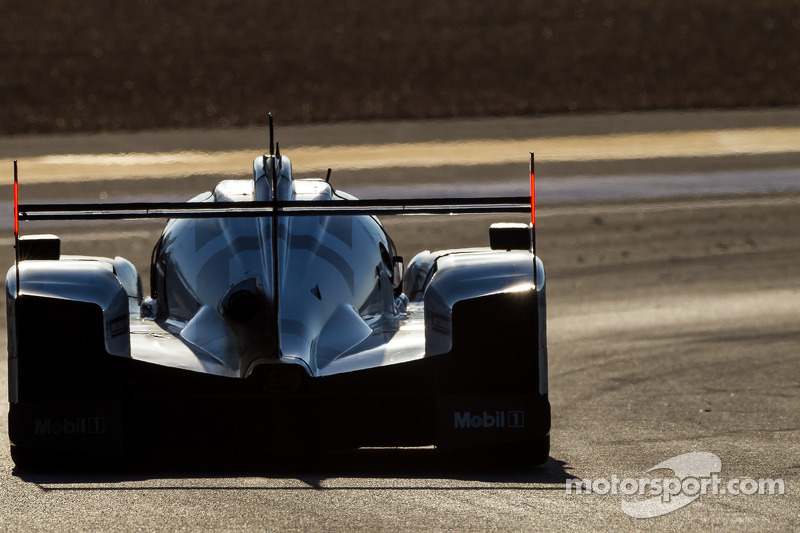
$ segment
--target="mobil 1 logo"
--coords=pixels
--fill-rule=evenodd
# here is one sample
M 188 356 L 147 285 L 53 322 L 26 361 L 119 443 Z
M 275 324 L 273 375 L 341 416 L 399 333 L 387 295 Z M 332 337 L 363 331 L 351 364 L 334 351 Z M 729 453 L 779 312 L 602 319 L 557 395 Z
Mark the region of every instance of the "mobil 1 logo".
M 510 394 L 476 394 L 474 395 L 440 395 L 437 399 L 436 421 L 437 425 L 437 445 L 443 448 L 458 448 L 478 446 L 529 439 L 537 437 L 535 410 L 530 397 L 526 395 Z
M 524 410 L 494 411 L 490 413 L 484 410 L 480 414 L 469 411 L 454 411 L 454 429 L 487 428 L 520 428 L 524 427 Z
M 34 421 L 34 435 L 53 435 L 58 436 L 67 435 L 97 435 L 105 433 L 105 417 L 67 417 L 63 418 L 36 418 Z

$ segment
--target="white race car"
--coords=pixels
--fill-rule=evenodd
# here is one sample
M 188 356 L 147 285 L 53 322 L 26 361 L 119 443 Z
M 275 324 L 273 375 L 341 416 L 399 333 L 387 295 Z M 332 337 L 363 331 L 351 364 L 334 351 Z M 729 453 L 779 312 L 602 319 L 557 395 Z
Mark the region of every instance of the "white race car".
M 24 236 L 17 239 L 17 263 L 7 272 L 7 288 L 11 454 L 18 466 L 42 466 L 77 460 L 192 452 L 220 455 L 392 446 L 429 446 L 510 459 L 523 466 L 544 463 L 549 453 L 550 406 L 548 401 L 544 269 L 534 252 L 532 224 L 496 224 L 490 229 L 491 247 L 421 252 L 404 267 L 376 214 L 524 212 L 532 208 L 532 197 L 362 201 L 332 188 L 326 179 L 293 179 L 289 158 L 272 153 L 254 158 L 253 179 L 225 181 L 187 203 L 15 205 L 19 220 L 170 218 L 153 250 L 149 296 L 143 295 L 140 275 L 127 259 L 62 255 L 57 236 Z

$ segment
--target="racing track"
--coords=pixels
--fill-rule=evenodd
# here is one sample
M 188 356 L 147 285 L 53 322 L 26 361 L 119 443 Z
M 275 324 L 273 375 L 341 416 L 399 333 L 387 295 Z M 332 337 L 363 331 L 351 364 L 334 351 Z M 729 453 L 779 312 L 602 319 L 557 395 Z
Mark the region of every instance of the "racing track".
M 551 460 L 541 469 L 495 472 L 474 464 L 436 465 L 426 450 L 374 450 L 256 469 L 233 467 L 221 471 L 186 466 L 117 473 L 12 474 L 4 418 L 0 420 L 0 529 L 290 529 L 486 530 L 583 529 L 797 529 L 800 525 L 800 411 L 800 146 L 777 154 L 737 153 L 723 157 L 680 157 L 657 159 L 657 143 L 652 157 L 636 160 L 622 158 L 601 163 L 550 162 L 537 167 L 541 186 L 584 191 L 583 196 L 543 198 L 538 215 L 537 242 L 548 271 L 550 381 L 553 421 Z M 645 520 L 630 518 L 622 512 L 623 495 L 567 495 L 564 479 L 669 477 L 672 472 L 646 470 L 674 456 L 694 451 L 715 453 L 722 460 L 721 478 L 777 478 L 784 479 L 786 495 L 706 495 L 670 514 Z M 548 119 L 549 136 L 601 135 L 604 122 L 617 133 L 707 129 L 710 123 L 730 129 L 781 126 L 798 116 L 785 113 L 650 116 L 590 117 L 574 121 Z M 145 266 L 158 229 L 150 223 L 101 226 L 73 225 L 59 228 L 67 253 L 122 254 Z M 434 248 L 485 243 L 489 220 L 430 217 L 384 221 L 406 257 L 422 246 Z M 426 174 L 445 187 L 491 186 L 488 175 L 506 183 L 521 170 L 525 181 L 525 165 L 486 164 L 477 158 L 474 166 L 429 167 Z M 95 197 L 104 190 L 110 199 L 141 195 L 141 184 L 122 180 L 115 184 L 63 184 L 22 188 L 28 199 Z M 356 186 L 399 184 L 405 173 L 414 182 L 420 169 L 397 167 L 358 171 L 341 182 Z M 214 181 L 210 176 L 143 182 L 163 195 L 185 196 Z M 531 131 L 514 118 L 479 128 L 494 138 L 529 138 Z M 693 189 L 670 197 L 668 183 L 687 179 L 702 183 L 740 180 L 741 189 Z M 476 133 L 444 123 L 426 127 L 428 141 L 462 139 Z M 606 187 L 585 188 L 624 178 L 621 192 L 651 180 L 637 195 L 617 193 L 590 200 Z M 340 142 L 364 143 L 365 125 L 342 125 Z M 0 141 L 0 157 L 6 157 L 16 141 Z M 12 253 L 4 236 L 3 259 L 10 265 Z M 380 139 L 385 126 L 375 125 L 371 139 Z M 2 400 L 6 399 L 6 375 L 2 373 Z M 318 130 L 305 130 L 309 137 L 325 135 Z

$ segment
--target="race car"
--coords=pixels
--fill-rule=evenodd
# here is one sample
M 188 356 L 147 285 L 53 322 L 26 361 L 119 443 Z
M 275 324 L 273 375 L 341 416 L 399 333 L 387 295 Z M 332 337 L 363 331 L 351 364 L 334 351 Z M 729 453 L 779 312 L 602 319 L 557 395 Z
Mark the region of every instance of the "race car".
M 328 179 L 293 179 L 291 161 L 270 143 L 269 154 L 254 158 L 252 179 L 225 181 L 185 203 L 72 204 L 18 204 L 15 166 L 16 260 L 6 277 L 8 330 L 9 436 L 12 457 L 19 468 L 79 460 L 98 461 L 169 454 L 269 457 L 283 452 L 304 453 L 370 447 L 428 447 L 490 460 L 502 457 L 524 467 L 546 462 L 549 451 L 550 407 L 548 400 L 544 264 L 535 254 L 534 223 L 494 224 L 489 229 L 490 247 L 419 252 L 406 266 L 377 216 L 429 213 L 521 213 L 533 208 L 533 176 L 531 155 L 531 197 L 394 200 L 359 200 L 332 187 Z M 135 266 L 127 259 L 63 255 L 56 235 L 19 235 L 19 220 L 163 218 L 169 219 L 152 252 L 149 297 Z

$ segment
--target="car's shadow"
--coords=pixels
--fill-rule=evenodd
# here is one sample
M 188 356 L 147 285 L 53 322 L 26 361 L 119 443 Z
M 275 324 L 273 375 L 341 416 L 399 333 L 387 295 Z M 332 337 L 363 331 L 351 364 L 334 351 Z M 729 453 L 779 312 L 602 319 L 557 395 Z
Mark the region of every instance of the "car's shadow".
M 443 456 L 430 449 L 370 449 L 348 452 L 319 454 L 311 456 L 290 455 L 267 461 L 243 458 L 198 462 L 197 458 L 175 458 L 108 465 L 89 465 L 63 464 L 35 470 L 16 468 L 12 474 L 25 481 L 37 484 L 44 490 L 143 490 L 152 489 L 221 490 L 374 490 L 378 489 L 413 490 L 446 489 L 450 490 L 499 489 L 563 490 L 566 480 L 572 478 L 566 463 L 550 457 L 544 465 L 528 466 L 490 458 L 479 460 L 466 456 Z M 241 485 L 237 484 L 197 483 L 198 479 L 218 480 L 243 477 L 261 479 L 259 483 Z M 419 484 L 417 480 L 442 480 L 441 484 Z M 297 479 L 301 484 L 276 483 L 286 479 Z M 358 479 L 374 480 L 365 485 L 350 482 Z M 151 487 L 144 481 L 159 480 Z M 188 479 L 196 481 L 184 484 L 177 481 Z M 262 482 L 270 479 L 277 481 L 273 484 Z M 386 483 L 375 482 L 384 479 Z

